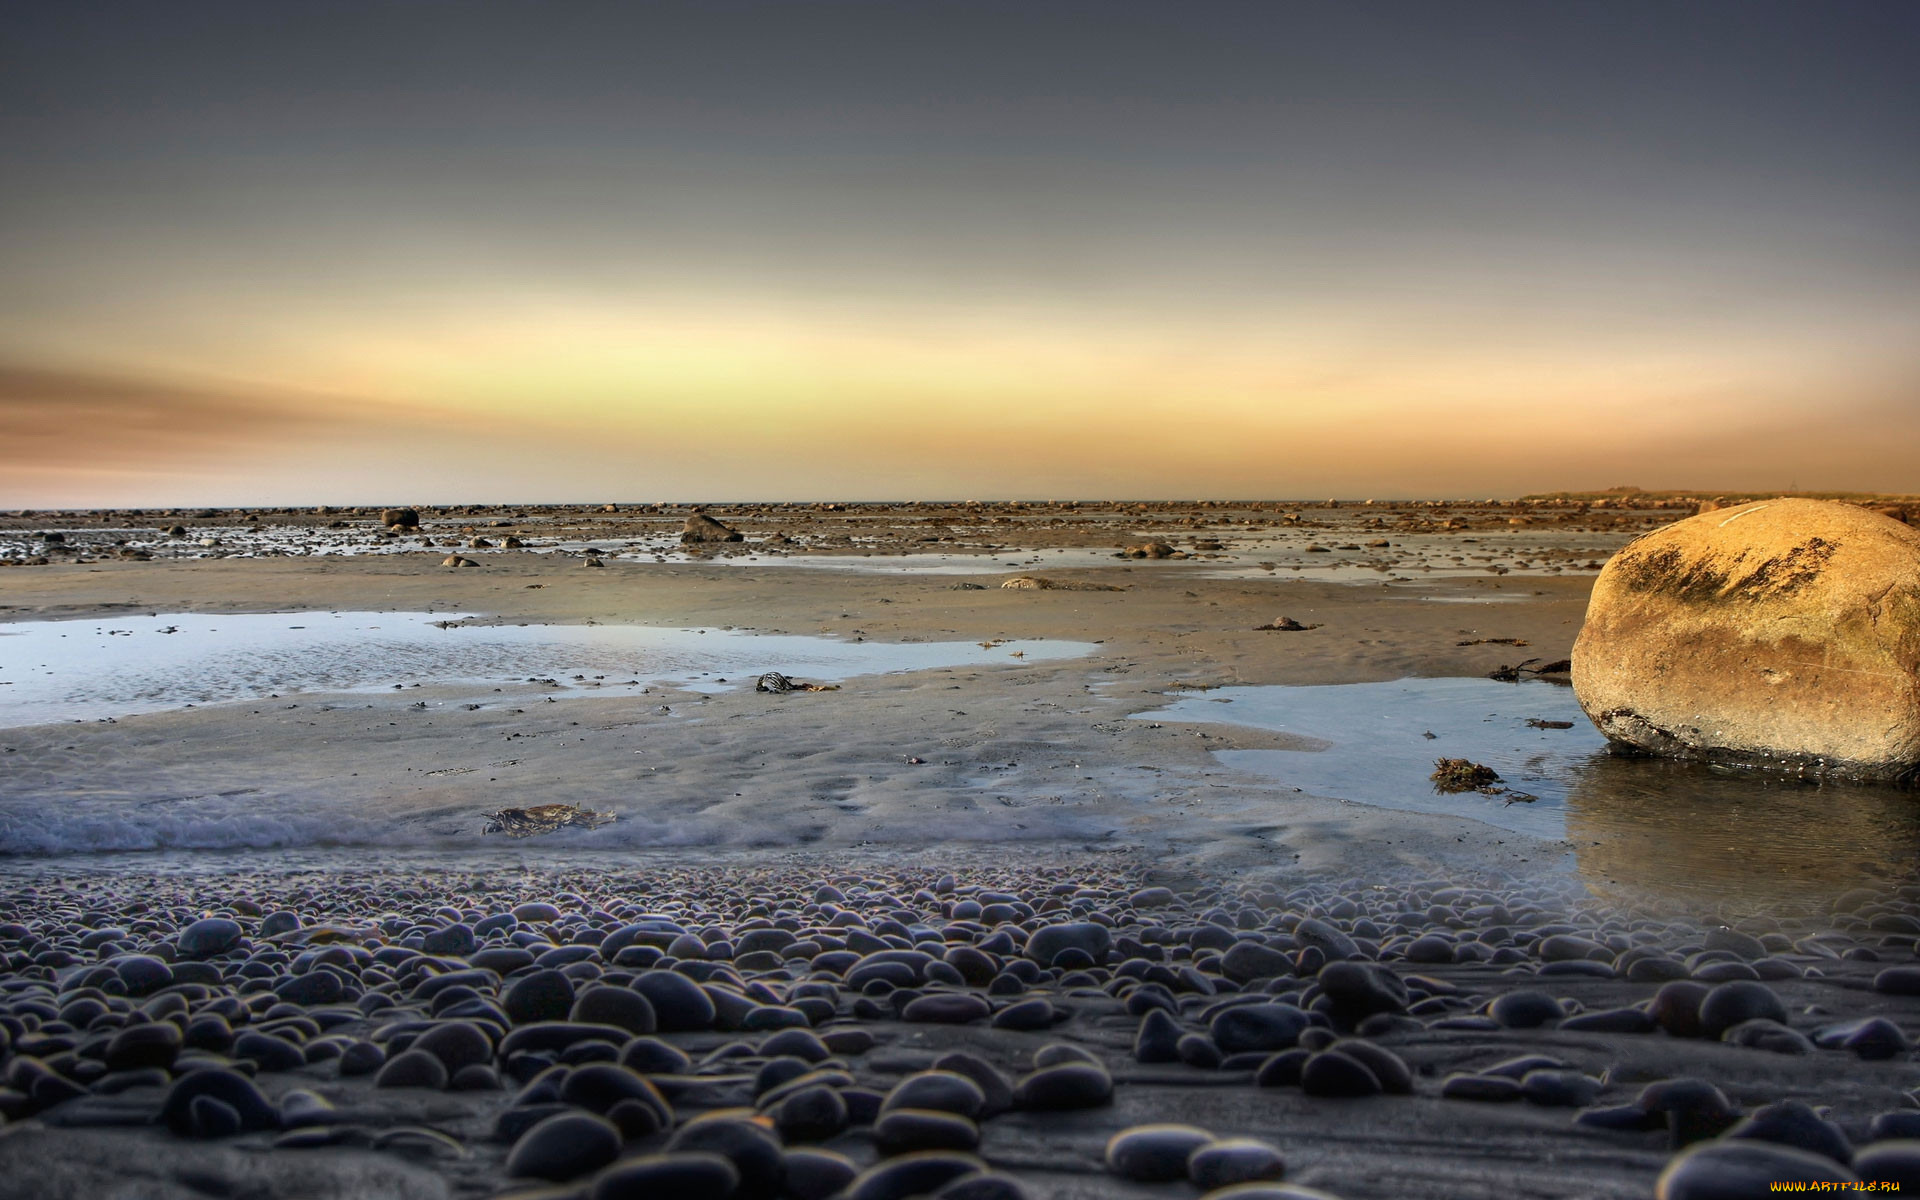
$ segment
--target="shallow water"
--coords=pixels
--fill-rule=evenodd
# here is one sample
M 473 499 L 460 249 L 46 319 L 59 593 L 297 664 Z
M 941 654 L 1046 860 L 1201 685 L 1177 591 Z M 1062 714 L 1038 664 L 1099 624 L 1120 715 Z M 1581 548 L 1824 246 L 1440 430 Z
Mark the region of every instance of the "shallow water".
M 761 672 L 774 670 L 805 680 L 834 682 L 861 675 L 944 667 L 1072 658 L 1091 651 L 1091 643 L 1056 641 L 1011 642 L 988 647 L 969 642 L 881 643 L 779 634 L 619 625 L 486 625 L 464 614 L 304 612 L 236 615 L 166 614 L 111 619 L 0 624 L 0 729 L 59 721 L 98 720 L 200 705 L 297 693 L 386 691 L 417 685 L 492 687 L 505 683 L 551 682 L 553 696 L 606 694 L 665 684 L 702 691 L 751 685 Z
M 1603 739 L 1581 712 L 1570 688 L 1539 681 L 1508 684 L 1482 679 L 1443 678 L 1349 685 L 1225 688 L 1186 698 L 1140 718 L 1238 724 L 1310 738 L 1320 749 L 1218 751 L 1216 757 L 1234 768 L 1268 777 L 1283 788 L 1394 809 L 1468 817 L 1502 829 L 1568 843 L 1585 884 L 1599 892 L 1750 896 L 1759 899 L 1814 899 L 1861 886 L 1883 889 L 1920 880 L 1920 793 L 1896 787 L 1810 783 L 1748 771 L 1609 754 Z M 1497 770 L 1509 794 L 1437 793 L 1430 778 L 1438 757 L 1467 758 Z M 1529 719 L 1573 722 L 1567 730 L 1529 727 Z

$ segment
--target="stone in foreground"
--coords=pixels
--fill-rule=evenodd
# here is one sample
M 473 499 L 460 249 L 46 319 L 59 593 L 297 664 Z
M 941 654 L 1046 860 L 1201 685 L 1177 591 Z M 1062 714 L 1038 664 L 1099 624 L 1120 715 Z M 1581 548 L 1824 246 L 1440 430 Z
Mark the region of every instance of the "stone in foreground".
M 1614 557 L 1596 581 L 1585 624 L 1573 650 L 1573 685 L 1585 712 L 1611 742 L 1643 752 L 1842 778 L 1903 780 L 1920 772 L 1920 530 L 1853 505 L 1805 499 L 1774 499 L 1701 514 L 1639 538 Z

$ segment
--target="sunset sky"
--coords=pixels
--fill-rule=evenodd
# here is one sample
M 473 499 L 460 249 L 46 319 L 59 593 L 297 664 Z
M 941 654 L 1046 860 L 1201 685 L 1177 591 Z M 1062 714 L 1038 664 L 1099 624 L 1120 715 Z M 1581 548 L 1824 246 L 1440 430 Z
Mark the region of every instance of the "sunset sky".
M 0 3 L 0 507 L 685 499 L 1454 496 L 1613 486 L 1920 491 L 1920 3 L 1862 2 L 1195 2 L 565 3 Z

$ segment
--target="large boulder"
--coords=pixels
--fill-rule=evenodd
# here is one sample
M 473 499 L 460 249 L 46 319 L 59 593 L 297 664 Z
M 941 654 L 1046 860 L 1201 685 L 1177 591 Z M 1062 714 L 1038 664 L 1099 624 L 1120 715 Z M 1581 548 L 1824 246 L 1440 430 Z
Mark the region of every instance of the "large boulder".
M 695 511 L 686 518 L 680 540 L 684 543 L 739 542 L 744 540 L 743 535 L 703 512 Z
M 1897 779 L 1920 774 L 1920 530 L 1854 505 L 1803 499 L 1773 499 L 1703 513 L 1638 538 L 1615 556 L 1598 577 L 1572 659 L 1572 684 L 1587 715 L 1613 743 L 1651 753 L 1850 778 Z

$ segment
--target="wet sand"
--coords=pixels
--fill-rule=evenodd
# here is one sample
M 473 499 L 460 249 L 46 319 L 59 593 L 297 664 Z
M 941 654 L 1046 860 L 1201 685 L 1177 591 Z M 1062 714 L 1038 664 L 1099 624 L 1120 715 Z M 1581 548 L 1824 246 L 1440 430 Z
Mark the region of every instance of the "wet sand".
M 1912 1029 L 1912 1000 L 1868 989 L 1881 968 L 1914 960 L 1908 875 L 1882 864 L 1793 872 L 1753 895 L 1702 894 L 1689 877 L 1742 852 L 1717 828 L 1688 839 L 1608 819 L 1607 787 L 1561 838 L 1541 838 L 1443 812 L 1394 810 L 1286 789 L 1214 752 L 1301 749 L 1288 732 L 1153 715 L 1234 688 L 1465 677 L 1568 657 L 1595 565 L 1635 534 L 1691 509 L 1564 506 L 861 506 L 711 510 L 750 539 L 684 553 L 673 540 L 686 511 L 423 510 L 424 533 L 388 539 L 362 513 L 179 516 L 191 536 L 166 536 L 159 514 L 9 517 L 0 540 L 19 567 L 0 572 L 0 621 L 96 619 L 154 613 L 368 612 L 474 614 L 497 623 L 615 623 L 903 642 L 1091 642 L 1084 656 L 848 677 L 838 691 L 777 695 L 663 683 L 603 696 L 583 683 L 402 687 L 387 694 L 273 696 L 96 721 L 0 729 L 0 871 L 11 975 L 15 1062 L 97 1054 L 126 1014 L 29 1057 L 20 1039 L 47 1030 L 39 989 L 74 985 L 92 962 L 174 946 L 188 917 L 222 911 L 243 921 L 257 948 L 224 950 L 215 968 L 243 998 L 314 965 L 259 957 L 258 908 L 353 924 L 412 914 L 367 947 L 554 897 L 605 934 L 642 887 L 710 888 L 715 930 L 753 923 L 746 898 L 776 869 L 800 926 L 825 919 L 812 894 L 826 880 L 885 875 L 902 911 L 952 945 L 986 943 L 934 883 L 1023 894 L 1038 915 L 1013 918 L 1001 965 L 1040 923 L 1099 913 L 1135 938 L 1153 923 L 1122 900 L 1149 885 L 1178 890 L 1182 933 L 1164 946 L 1201 975 L 1168 989 L 1182 1029 L 1206 1034 L 1215 997 L 1256 989 L 1311 1009 L 1315 973 L 1298 925 L 1308 915 L 1362 940 L 1353 957 L 1461 989 L 1464 997 L 1365 1032 L 1413 1067 L 1412 1096 L 1319 1099 L 1185 1061 L 1166 1079 L 1132 1058 L 1138 973 L 1118 950 L 1027 983 L 1063 1015 L 1055 1038 L 1091 1049 L 1118 1084 L 1111 1107 L 988 1120 L 979 1151 L 1035 1196 L 1199 1195 L 1193 1185 L 1122 1182 L 1099 1159 L 1106 1136 L 1145 1119 L 1174 1119 L 1275 1142 L 1302 1180 L 1338 1195 L 1485 1196 L 1645 1195 L 1670 1154 L 1669 1132 L 1599 1133 L 1552 1106 L 1475 1103 L 1442 1095 L 1445 1075 L 1532 1050 L 1604 1082 L 1586 1108 L 1627 1105 L 1644 1082 L 1702 1074 L 1747 1108 L 1792 1096 L 1830 1105 L 1854 1142 L 1919 1079 L 1904 1050 L 1871 1066 L 1845 1048 L 1794 1055 L 1652 1033 L 1555 1032 L 1575 1006 L 1535 1027 L 1436 1025 L 1534 987 L 1598 1011 L 1649 1002 L 1660 978 L 1628 971 L 1639 948 L 1713 987 L 1752 974 L 1783 994 L 1803 1035 L 1878 1013 Z M 506 1144 L 489 1138 L 525 1063 L 492 1046 L 507 1093 L 420 1092 L 341 1077 L 320 1026 L 293 1039 L 309 1066 L 258 1072 L 269 1094 L 306 1087 L 367 1110 L 341 1144 L 242 1158 L 151 1129 L 83 1129 L 32 1102 L 9 1112 L 0 1159 L 155 1161 L 164 1188 L 201 1169 L 285 1195 L 296 1173 L 331 1195 L 488 1195 L 505 1187 Z M 888 1053 L 855 1063 L 849 1087 L 872 1089 L 965 1044 L 1017 1076 L 1046 1035 L 906 1022 L 835 969 L 790 961 L 730 968 L 774 1007 L 810 978 L 839 988 L 821 1027 L 870 1028 Z M 506 844 L 480 834 L 486 811 L 554 801 L 620 813 L 614 825 Z M 438 1012 L 352 962 L 350 986 L 400 1003 L 323 1026 L 348 1041 L 390 1041 L 380 1028 Z M 1206 915 L 1226 897 L 1228 935 L 1287 956 L 1241 981 L 1223 973 Z M 1022 998 L 924 973 L 895 990 L 977 994 L 998 1012 Z M 1544 949 L 1561 925 L 1597 947 L 1577 973 Z M 699 1092 L 678 1116 L 753 1099 L 737 1080 Z M 372 1148 L 379 1131 L 410 1123 L 449 1132 L 460 1153 L 418 1136 Z M 75 1165 L 44 1195 L 97 1195 L 98 1175 Z M 131 1092 L 125 1123 L 152 1117 L 165 1091 Z M 862 1165 L 879 1151 L 857 1128 L 834 1146 Z M 48 854 L 94 827 L 107 854 Z M 1043 910 L 1054 883 L 1087 885 L 1087 899 Z M 1185 558 L 1122 559 L 1113 554 L 1158 540 Z M 518 967 L 476 989 L 475 1001 L 500 1004 Z M 727 1040 L 710 1031 L 673 1037 L 699 1055 Z M 1770 943 L 1707 940 L 1722 920 Z M 466 968 L 460 954 L 436 953 L 425 974 Z M 873 901 L 858 918 L 875 929 L 896 907 Z M 1062 586 L 999 588 L 1021 574 Z M 260 1148 L 284 1129 L 232 1142 Z M 87 938 L 118 921 L 126 938 Z M 594 958 L 594 975 L 632 969 Z M 232 822 L 237 797 L 258 821 Z

